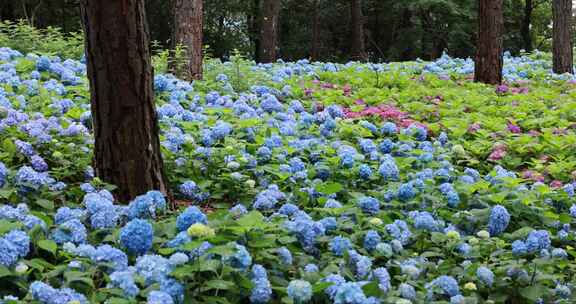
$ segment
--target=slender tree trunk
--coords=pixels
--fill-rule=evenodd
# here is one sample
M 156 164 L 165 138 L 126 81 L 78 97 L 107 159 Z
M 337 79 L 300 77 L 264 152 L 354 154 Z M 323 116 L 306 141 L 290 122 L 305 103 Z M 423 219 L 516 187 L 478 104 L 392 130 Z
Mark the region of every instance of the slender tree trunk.
M 186 60 L 176 68 L 177 75 L 187 80 L 202 79 L 203 71 L 203 51 L 202 47 L 203 31 L 203 0 L 173 0 L 174 27 L 173 32 L 173 41 L 175 45 L 181 45 L 185 48 Z
M 414 51 L 414 45 L 410 43 L 406 43 L 410 38 L 405 36 L 409 30 L 413 28 L 412 17 L 412 11 L 408 8 L 403 9 L 403 15 L 402 19 L 400 23 L 400 35 L 396 35 L 395 40 L 401 42 L 404 48 L 401 52 L 400 57 L 401 61 L 413 60 L 415 56 Z
M 281 7 L 281 0 L 264 0 L 263 2 L 261 26 L 261 33 L 259 57 L 261 63 L 268 63 L 276 61 L 277 57 L 277 52 L 276 52 L 278 40 L 278 29 L 279 15 Z
M 364 17 L 362 11 L 362 0 L 351 0 L 350 4 L 351 12 L 351 56 L 353 60 L 360 60 L 362 61 L 367 60 L 368 56 L 367 55 L 365 46 L 364 27 Z
M 530 27 L 531 27 L 532 13 L 534 8 L 533 4 L 533 0 L 525 0 L 524 15 L 521 28 L 521 34 L 524 46 L 523 47 L 525 51 L 531 53 L 533 50 L 533 44 Z
M 500 84 L 502 80 L 503 54 L 503 0 L 479 0 L 478 29 L 478 33 L 477 50 L 475 64 L 475 81 L 490 84 Z
M 91 108 L 95 140 L 94 149 L 94 163 L 96 175 L 104 181 L 117 186 L 116 194 L 119 201 L 126 202 L 150 190 L 158 190 L 170 196 L 164 175 L 158 134 L 159 130 L 154 103 L 153 82 L 153 73 L 149 48 L 149 41 L 143 0 L 125 0 L 111 1 L 81 0 L 81 12 L 85 34 L 85 43 L 87 59 L 87 70 L 91 94 Z
M 312 35 L 311 52 L 310 56 L 312 61 L 317 61 L 319 58 L 319 53 L 320 31 L 319 4 L 317 0 L 312 1 Z
M 573 53 L 571 39 L 572 15 L 572 0 L 553 0 L 553 71 L 558 74 L 567 73 L 573 73 Z

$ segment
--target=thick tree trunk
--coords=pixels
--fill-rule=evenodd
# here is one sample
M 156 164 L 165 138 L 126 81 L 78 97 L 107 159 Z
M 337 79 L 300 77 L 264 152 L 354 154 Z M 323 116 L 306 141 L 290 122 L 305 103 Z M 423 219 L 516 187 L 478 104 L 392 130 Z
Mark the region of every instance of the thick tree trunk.
M 490 84 L 500 84 L 502 80 L 503 54 L 503 0 L 479 0 L 478 31 L 477 50 L 475 64 L 475 81 Z
M 362 0 L 351 0 L 350 4 L 351 12 L 351 56 L 353 60 L 359 60 L 363 61 L 368 59 L 365 47 L 364 26 L 364 17 L 362 11 Z
M 573 53 L 571 39 L 572 15 L 572 0 L 553 0 L 553 71 L 558 74 L 567 73 L 573 73 Z
M 260 62 L 259 58 L 260 46 L 260 27 L 261 29 L 260 22 L 261 21 L 260 14 L 260 0 L 252 0 L 251 3 L 250 12 L 247 17 L 248 21 L 248 27 L 249 37 L 252 43 L 254 54 L 254 59 L 256 62 Z
M 202 79 L 203 71 L 203 50 L 202 46 L 203 32 L 203 0 L 173 0 L 174 27 L 173 32 L 173 41 L 175 45 L 182 45 L 185 49 L 186 60 L 178 65 L 176 69 L 178 76 L 190 81 L 194 79 Z
M 534 8 L 533 4 L 533 0 L 525 0 L 524 15 L 521 28 L 521 34 L 523 42 L 523 47 L 526 52 L 533 52 L 533 43 L 530 28 L 532 20 L 532 13 Z
M 320 33 L 319 6 L 318 0 L 314 0 L 312 3 L 312 34 L 311 49 L 310 56 L 312 61 L 317 61 L 319 58 L 319 51 Z
M 279 15 L 281 7 L 281 0 L 264 0 L 263 2 L 261 26 L 260 32 L 261 36 L 260 40 L 259 59 L 261 63 L 268 63 L 276 61 L 277 57 L 277 51 L 276 53 L 278 38 L 278 29 Z
M 158 125 L 154 103 L 153 80 L 149 43 L 143 0 L 127 0 L 109 1 L 81 0 L 81 8 L 85 38 L 88 76 L 91 94 L 91 108 L 95 139 L 94 150 L 94 163 L 96 175 L 104 181 L 117 186 L 116 195 L 120 201 L 127 202 L 136 196 L 151 190 L 158 190 L 169 195 L 161 157 Z

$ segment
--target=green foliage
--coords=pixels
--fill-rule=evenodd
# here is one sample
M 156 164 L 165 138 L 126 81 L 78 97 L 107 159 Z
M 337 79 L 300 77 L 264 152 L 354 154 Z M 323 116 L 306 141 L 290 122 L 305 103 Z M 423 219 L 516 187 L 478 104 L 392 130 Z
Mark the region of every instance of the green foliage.
M 24 21 L 15 22 L 7 21 L 0 21 L 0 45 L 4 47 L 9 47 L 25 54 L 33 52 L 34 53 L 60 56 L 66 58 L 80 59 L 84 53 L 83 34 L 80 32 L 72 32 L 68 34 L 63 34 L 58 28 L 50 27 L 43 29 L 39 29 L 31 26 Z

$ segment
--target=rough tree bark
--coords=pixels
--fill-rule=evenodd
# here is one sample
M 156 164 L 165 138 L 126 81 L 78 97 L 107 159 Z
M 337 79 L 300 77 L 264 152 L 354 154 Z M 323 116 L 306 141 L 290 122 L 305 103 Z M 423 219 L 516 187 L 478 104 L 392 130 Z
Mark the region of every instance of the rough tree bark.
M 532 15 L 534 8 L 533 0 L 525 0 L 524 14 L 521 29 L 521 34 L 523 42 L 523 47 L 526 52 L 533 52 L 533 43 L 530 28 L 532 20 Z
M 502 80 L 503 54 L 503 0 L 479 0 L 478 31 L 477 50 L 475 64 L 475 81 L 490 84 L 500 84 Z
M 260 22 L 261 21 L 260 14 L 260 0 L 252 0 L 250 3 L 250 10 L 247 18 L 248 20 L 248 27 L 249 37 L 253 46 L 254 54 L 253 53 L 255 62 L 260 62 L 259 58 L 260 46 L 260 27 L 261 29 Z
M 553 0 L 553 71 L 558 74 L 567 73 L 573 73 L 573 53 L 571 40 L 572 12 L 572 0 Z
M 312 0 L 312 35 L 311 48 L 310 57 L 312 61 L 316 61 L 319 59 L 320 37 L 320 29 L 319 6 L 319 0 Z
M 259 61 L 263 63 L 268 63 L 276 61 L 277 57 L 277 51 L 276 53 L 278 38 L 278 29 L 279 15 L 281 7 L 281 0 L 263 0 L 262 14 L 260 34 L 259 56 Z
M 203 0 L 173 0 L 174 27 L 173 30 L 173 40 L 174 46 L 180 45 L 184 46 L 186 58 L 185 62 L 177 62 L 175 68 L 176 74 L 181 77 L 187 80 L 202 79 L 203 73 L 203 50 L 202 46 L 203 32 Z
M 363 61 L 368 59 L 365 47 L 364 26 L 364 17 L 362 11 L 362 0 L 350 0 L 351 16 L 351 56 L 353 60 L 358 60 Z
M 154 104 L 153 81 L 153 73 L 149 48 L 149 42 L 143 0 L 125 0 L 111 1 L 81 0 L 81 12 L 85 37 L 85 44 L 87 59 L 87 69 L 91 95 L 91 108 L 95 140 L 94 149 L 94 164 L 96 175 L 106 182 L 116 185 L 118 188 L 115 192 L 117 199 L 123 202 L 127 202 L 136 196 L 151 190 L 159 190 L 170 197 L 164 174 L 158 134 L 158 124 Z

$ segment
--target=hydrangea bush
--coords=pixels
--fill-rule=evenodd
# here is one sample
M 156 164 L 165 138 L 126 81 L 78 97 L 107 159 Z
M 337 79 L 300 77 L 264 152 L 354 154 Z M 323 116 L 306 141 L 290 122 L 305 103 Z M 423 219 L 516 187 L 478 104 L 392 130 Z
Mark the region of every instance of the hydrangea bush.
M 501 303 L 507 301 L 535 303 L 573 303 L 576 204 L 571 174 L 574 156 L 566 151 L 575 136 L 570 129 L 572 79 L 549 73 L 549 62 L 540 54 L 530 57 L 506 57 L 505 74 L 510 86 L 496 88 L 469 83 L 472 61 L 443 57 L 434 63 L 343 64 L 299 62 L 256 65 L 237 59 L 227 63 L 208 62 L 207 80 L 191 84 L 162 73 L 154 78 L 163 152 L 169 178 L 181 208 L 171 211 L 162 193 L 150 190 L 130 202 L 116 202 L 112 194 L 114 187 L 99 181 L 89 166 L 92 138 L 84 62 L 1 49 L 0 61 L 0 303 L 191 303 Z M 531 158 L 552 154 L 557 158 L 530 162 Z

